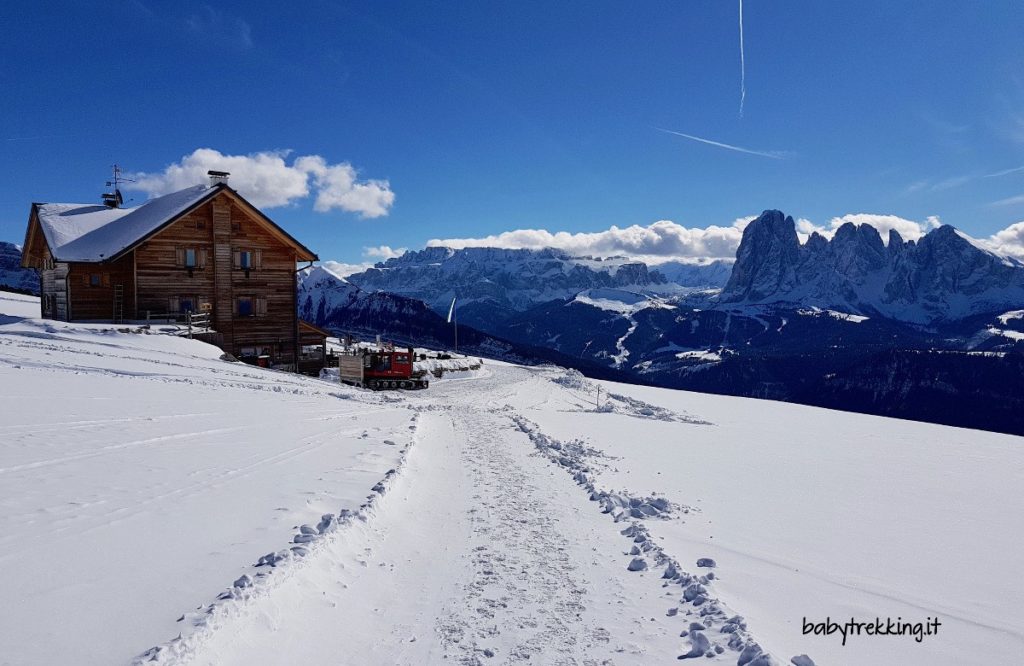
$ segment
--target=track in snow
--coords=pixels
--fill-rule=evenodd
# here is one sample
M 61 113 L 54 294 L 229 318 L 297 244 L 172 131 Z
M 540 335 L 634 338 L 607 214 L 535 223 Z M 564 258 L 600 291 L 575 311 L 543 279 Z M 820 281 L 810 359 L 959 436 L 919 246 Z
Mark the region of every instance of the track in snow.
M 634 573 L 626 571 L 628 544 L 615 524 L 561 470 L 539 455 L 528 437 L 497 408 L 508 389 L 507 380 L 522 381 L 531 375 L 509 370 L 496 379 L 441 384 L 429 395 L 410 397 L 410 406 L 424 410 L 407 465 L 371 520 L 335 534 L 326 548 L 300 563 L 279 582 L 221 621 L 189 650 L 187 663 L 227 665 L 262 662 L 369 664 L 643 664 L 675 658 L 680 653 L 679 620 L 666 615 L 680 593 L 662 588 L 656 572 Z

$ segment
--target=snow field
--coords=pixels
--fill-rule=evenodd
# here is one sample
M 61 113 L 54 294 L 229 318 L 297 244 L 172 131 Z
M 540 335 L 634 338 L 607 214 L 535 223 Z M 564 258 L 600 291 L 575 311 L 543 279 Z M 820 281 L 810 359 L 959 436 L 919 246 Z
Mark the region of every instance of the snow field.
M 261 663 L 427 664 L 650 664 L 687 659 L 726 664 L 1003 664 L 1024 653 L 1021 516 L 1024 451 L 1016 437 L 769 402 L 592 381 L 575 372 L 489 362 L 468 377 L 438 382 L 427 391 L 375 393 L 223 361 L 211 346 L 129 328 L 34 321 L 38 300 L 0 296 L 0 482 L 7 491 L 0 499 L 1 655 L 17 664 L 86 663 L 242 664 Z M 920 621 L 939 616 L 941 631 L 918 642 L 907 636 L 804 636 L 802 621 L 896 618 Z
M 685 565 L 707 556 L 719 563 L 710 589 L 716 598 L 745 617 L 754 639 L 780 661 L 805 653 L 821 664 L 995 664 L 1010 661 L 1024 649 L 1020 600 L 1024 593 L 1020 578 L 1003 574 L 1024 567 L 1021 530 L 1015 529 L 1024 501 L 1014 490 L 1024 479 L 1024 450 L 1018 437 L 764 401 L 672 391 L 580 379 L 551 368 L 509 400 L 513 410 L 533 422 L 551 439 L 579 440 L 606 457 L 590 467 L 594 484 L 603 488 L 624 488 L 631 495 L 657 494 L 697 509 L 674 520 L 645 521 L 644 526 L 665 550 Z M 916 641 L 907 636 L 851 637 L 844 647 L 839 636 L 802 635 L 802 620 L 811 621 L 890 618 L 916 622 L 939 616 L 943 624 L 937 635 Z M 619 409 L 596 410 L 597 384 L 604 394 L 624 395 L 674 413 L 699 415 L 706 425 L 637 418 Z
M 416 414 L 375 396 L 309 379 L 219 360 L 219 350 L 201 343 L 168 336 L 121 332 L 108 326 L 62 324 L 28 319 L 39 300 L 5 297 L 0 300 L 0 454 L 0 565 L 6 573 L 0 579 L 0 655 L 14 664 L 125 664 L 145 649 L 192 630 L 198 609 L 247 574 L 253 581 L 263 568 L 252 567 L 262 554 L 290 550 L 302 525 L 317 527 L 324 515 L 360 510 L 372 488 L 399 464 Z

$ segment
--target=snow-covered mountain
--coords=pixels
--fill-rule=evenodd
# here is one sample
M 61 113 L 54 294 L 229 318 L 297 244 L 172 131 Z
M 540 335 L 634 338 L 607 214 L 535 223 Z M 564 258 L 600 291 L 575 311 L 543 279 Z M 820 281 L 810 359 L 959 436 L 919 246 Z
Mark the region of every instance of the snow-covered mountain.
M 22 268 L 20 264 L 22 255 L 20 246 L 10 243 L 0 241 L 0 287 L 35 294 L 39 294 L 39 279 L 34 271 Z
M 420 300 L 389 292 L 364 290 L 323 266 L 317 266 L 299 271 L 299 318 L 330 330 L 339 335 L 348 334 L 366 338 L 379 334 L 385 339 L 401 343 L 433 346 L 450 349 L 455 345 L 453 326 Z M 584 369 L 594 376 L 620 378 L 617 369 L 594 363 L 589 359 L 567 359 L 556 349 L 547 345 L 534 346 L 527 341 L 512 342 L 476 329 L 459 321 L 458 326 L 458 346 L 460 350 L 525 364 L 552 362 Z
M 803 245 L 799 241 L 793 219 L 776 210 L 768 210 L 745 228 L 733 272 L 720 297 L 720 304 L 790 304 L 805 307 L 830 308 L 857 315 L 876 316 L 917 323 L 960 320 L 973 315 L 1016 309 L 1024 306 L 1024 264 L 1014 258 L 999 256 L 950 226 L 941 226 L 917 241 L 904 241 L 896 230 L 890 230 L 887 244 L 873 226 L 848 223 L 838 228 L 831 241 L 814 232 Z
M 446 313 L 453 297 L 457 296 L 459 320 L 486 330 L 516 314 L 550 301 L 571 299 L 584 290 L 610 288 L 654 295 L 676 295 L 702 288 L 720 288 L 728 278 L 730 261 L 706 261 L 689 264 L 676 261 L 655 266 L 621 257 L 606 258 L 576 257 L 555 249 L 530 250 L 526 249 L 428 247 L 420 251 L 412 251 L 378 264 L 373 268 L 349 276 L 348 281 L 369 292 L 382 291 L 422 300 L 437 312 Z
M 722 262 L 649 266 L 639 261 L 571 257 L 557 250 L 462 249 L 433 247 L 384 262 L 345 281 L 319 267 L 305 274 L 302 287 L 301 316 L 331 329 L 379 332 L 397 339 L 424 340 L 450 346 L 451 327 L 443 320 L 453 295 L 458 295 L 459 338 L 481 355 L 497 343 L 498 355 L 526 349 L 532 359 L 554 354 L 560 364 L 659 386 L 760 397 L 1012 432 L 1024 432 L 1024 421 L 1016 417 L 1018 383 L 1007 380 L 1000 368 L 1024 365 L 1024 266 L 1014 259 L 998 256 L 951 227 L 939 227 L 915 243 L 890 232 L 887 244 L 872 226 L 846 224 L 829 240 L 815 233 L 802 245 L 791 217 L 768 210 L 746 227 L 734 267 Z M 964 409 L 965 396 L 972 396 L 971 409 Z

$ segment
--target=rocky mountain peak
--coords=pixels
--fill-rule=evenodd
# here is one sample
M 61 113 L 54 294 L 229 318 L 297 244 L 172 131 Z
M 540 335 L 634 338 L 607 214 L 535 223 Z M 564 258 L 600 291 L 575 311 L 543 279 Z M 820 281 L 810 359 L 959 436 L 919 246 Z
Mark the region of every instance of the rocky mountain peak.
M 872 225 L 847 223 L 838 228 L 830 241 L 814 233 L 802 247 L 795 234 L 793 220 L 777 211 L 767 211 L 745 228 L 732 275 L 720 297 L 721 303 L 786 303 L 829 308 L 870 316 L 880 315 L 920 323 L 959 319 L 973 314 L 1020 307 L 1024 302 L 1024 265 L 996 255 L 947 224 L 931 231 L 918 242 L 906 242 L 895 229 L 889 231 L 889 247 L 885 246 L 879 233 Z
M 732 274 L 723 291 L 722 299 L 727 302 L 748 300 L 758 301 L 772 294 L 792 288 L 795 284 L 795 270 L 799 262 L 801 246 L 796 232 L 794 219 L 777 210 L 766 210 L 744 229 Z

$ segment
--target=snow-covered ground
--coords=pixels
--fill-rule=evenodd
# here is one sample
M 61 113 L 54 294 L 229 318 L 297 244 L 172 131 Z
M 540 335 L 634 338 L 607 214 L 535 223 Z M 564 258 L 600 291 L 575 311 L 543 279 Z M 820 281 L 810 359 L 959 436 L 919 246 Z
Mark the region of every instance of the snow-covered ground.
M 556 368 L 524 368 L 490 361 L 463 380 L 438 382 L 426 391 L 375 393 L 219 360 L 217 349 L 178 338 L 35 320 L 39 301 L 0 294 L 0 488 L 0 599 L 0 659 L 15 664 L 187 663 L 496 664 L 663 664 L 687 654 L 711 663 L 783 663 L 806 653 L 818 664 L 1003 664 L 1024 652 L 1022 535 L 1024 451 L 1021 438 L 777 403 L 605 383 Z M 940 620 L 939 632 L 918 642 L 906 636 L 803 636 L 804 621 Z

